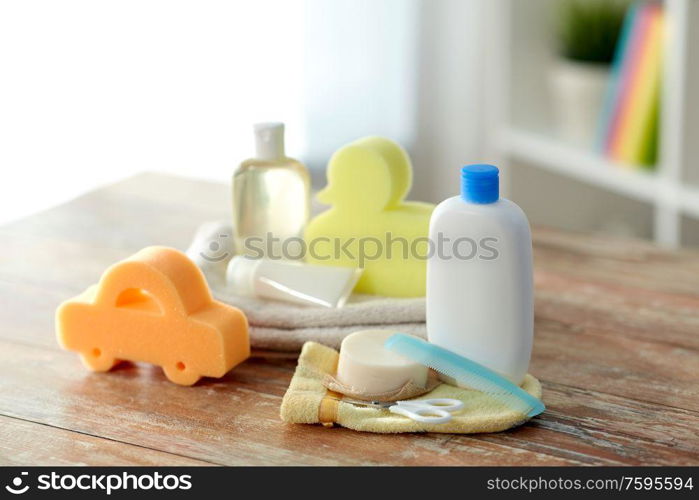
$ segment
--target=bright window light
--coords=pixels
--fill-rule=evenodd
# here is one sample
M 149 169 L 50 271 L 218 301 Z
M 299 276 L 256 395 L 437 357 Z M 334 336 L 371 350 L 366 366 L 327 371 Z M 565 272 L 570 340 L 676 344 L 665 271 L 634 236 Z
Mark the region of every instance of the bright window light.
M 253 152 L 252 122 L 275 120 L 287 122 L 289 154 L 297 154 L 293 146 L 303 147 L 304 1 L 296 0 L 215 1 L 121 0 L 117 2 L 31 0 L 0 3 L 0 162 L 4 178 L 0 185 L 0 223 L 69 199 L 95 187 L 143 171 L 157 171 L 227 181 L 236 163 Z

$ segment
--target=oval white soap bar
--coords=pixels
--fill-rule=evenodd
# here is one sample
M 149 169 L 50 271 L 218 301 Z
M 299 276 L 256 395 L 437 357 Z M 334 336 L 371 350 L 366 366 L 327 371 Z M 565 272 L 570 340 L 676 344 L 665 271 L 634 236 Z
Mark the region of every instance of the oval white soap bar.
M 365 330 L 352 333 L 343 340 L 341 346 L 337 372 L 337 378 L 339 382 L 352 388 L 356 393 L 375 394 L 389 392 L 400 388 L 410 381 L 419 386 L 425 387 L 429 368 L 384 348 L 385 341 L 397 332 L 388 330 Z

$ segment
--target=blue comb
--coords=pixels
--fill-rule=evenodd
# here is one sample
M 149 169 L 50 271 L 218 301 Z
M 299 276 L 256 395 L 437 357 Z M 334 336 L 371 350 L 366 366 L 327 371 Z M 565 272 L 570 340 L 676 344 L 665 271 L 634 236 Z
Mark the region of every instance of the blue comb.
M 507 379 L 482 365 L 436 345 L 406 334 L 397 333 L 386 340 L 384 347 L 452 378 L 462 384 L 487 394 L 502 403 L 528 417 L 532 417 L 542 413 L 545 409 L 543 402 L 525 391 Z

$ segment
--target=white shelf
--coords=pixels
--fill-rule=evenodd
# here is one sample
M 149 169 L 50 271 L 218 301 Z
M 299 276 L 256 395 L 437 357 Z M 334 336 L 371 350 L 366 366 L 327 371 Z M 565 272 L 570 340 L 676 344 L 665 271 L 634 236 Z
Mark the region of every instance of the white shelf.
M 497 0 L 489 3 L 490 24 L 501 34 L 493 43 L 486 66 L 486 97 L 491 116 L 487 125 L 486 140 L 492 154 L 500 157 L 505 165 L 521 163 L 551 172 L 561 177 L 576 180 L 597 188 L 648 204 L 653 210 L 653 233 L 655 242 L 673 247 L 681 246 L 683 239 L 682 216 L 699 218 L 699 177 L 695 168 L 699 155 L 699 108 L 695 90 L 699 84 L 699 68 L 693 64 L 699 52 L 699 0 L 664 0 L 665 11 L 671 31 L 664 52 L 662 104 L 660 120 L 659 165 L 652 171 L 615 163 L 601 156 L 536 132 L 550 128 L 551 106 L 546 81 L 548 70 L 557 58 L 551 43 L 551 25 L 550 12 L 558 5 L 556 0 L 533 0 L 525 5 L 514 0 Z M 589 210 L 594 211 L 595 200 L 591 198 Z
M 531 132 L 510 129 L 505 131 L 499 142 L 504 154 L 514 159 L 596 186 L 601 187 L 643 201 L 653 202 L 656 198 L 659 179 L 654 173 L 633 169 L 634 167 L 613 163 L 600 156 Z
M 659 207 L 666 207 L 699 219 L 699 188 L 680 185 L 651 171 L 638 170 L 639 168 L 610 161 L 594 153 L 577 148 L 536 133 L 510 128 L 505 131 L 499 142 L 503 154 L 510 158 L 598 187 L 638 200 L 654 204 Z
M 679 203 L 681 211 L 685 214 L 695 218 L 699 218 L 699 188 L 685 186 L 681 189 Z

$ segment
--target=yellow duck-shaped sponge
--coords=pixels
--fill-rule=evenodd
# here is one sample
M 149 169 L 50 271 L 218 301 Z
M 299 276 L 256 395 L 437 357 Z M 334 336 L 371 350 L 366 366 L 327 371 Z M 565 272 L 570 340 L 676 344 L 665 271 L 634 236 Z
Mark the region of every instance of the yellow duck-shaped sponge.
M 311 263 L 365 268 L 354 292 L 396 297 L 416 297 L 425 295 L 427 240 L 430 217 L 435 205 L 419 202 L 404 202 L 412 183 L 412 169 L 409 157 L 403 148 L 393 141 L 379 137 L 369 137 L 357 140 L 341 148 L 332 156 L 327 169 L 328 186 L 316 195 L 319 202 L 332 205 L 330 209 L 313 218 L 306 228 L 305 238 L 308 248 L 307 261 Z

